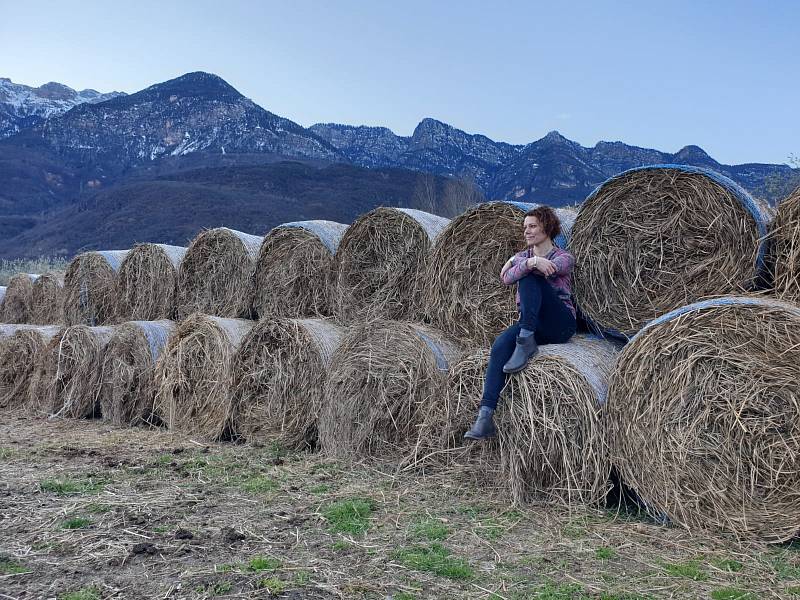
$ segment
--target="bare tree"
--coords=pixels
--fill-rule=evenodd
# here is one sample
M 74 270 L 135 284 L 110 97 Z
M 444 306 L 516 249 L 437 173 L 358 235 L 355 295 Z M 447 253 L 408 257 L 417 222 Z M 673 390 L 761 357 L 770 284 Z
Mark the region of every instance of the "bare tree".
M 421 173 L 417 175 L 414 193 L 411 201 L 414 208 L 432 213 L 437 213 L 437 186 L 435 177 L 431 174 Z
M 457 216 L 476 204 L 485 201 L 485 197 L 473 178 L 467 176 L 448 180 L 445 186 L 439 214 L 446 217 L 451 218 Z

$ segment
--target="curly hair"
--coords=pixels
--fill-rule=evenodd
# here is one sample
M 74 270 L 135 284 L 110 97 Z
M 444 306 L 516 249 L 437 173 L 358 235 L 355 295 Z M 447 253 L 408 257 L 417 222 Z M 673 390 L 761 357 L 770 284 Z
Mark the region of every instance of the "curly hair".
M 544 204 L 526 212 L 525 217 L 531 216 L 536 218 L 545 233 L 551 240 L 556 238 L 561 232 L 561 223 L 554 209 Z

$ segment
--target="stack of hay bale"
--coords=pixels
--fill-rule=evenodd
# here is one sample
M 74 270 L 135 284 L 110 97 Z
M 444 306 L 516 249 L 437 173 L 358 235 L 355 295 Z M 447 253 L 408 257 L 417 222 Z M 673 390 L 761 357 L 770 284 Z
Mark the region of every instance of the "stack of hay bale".
M 780 204 L 771 230 L 764 212 L 741 187 L 715 173 L 675 164 L 634 169 L 613 177 L 594 191 L 577 211 L 558 210 L 564 234 L 555 242 L 576 255 L 573 287 L 576 303 L 591 328 L 565 344 L 544 346 L 523 372 L 510 376 L 497 415 L 499 434 L 493 442 L 465 445 L 462 439 L 479 406 L 489 344 L 516 316 L 513 288 L 503 286 L 498 275 L 503 262 L 523 248 L 522 219 L 534 205 L 512 202 L 486 202 L 450 221 L 416 210 L 382 207 L 363 215 L 350 226 L 324 221 L 287 222 L 260 237 L 224 228 L 203 231 L 187 248 L 143 243 L 128 251 L 87 252 L 72 260 L 65 275 L 17 276 L 5 292 L 3 320 L 32 324 L 0 326 L 0 406 L 26 405 L 33 414 L 104 418 L 119 425 L 158 424 L 205 439 L 277 440 L 294 449 L 318 449 L 337 458 L 389 460 L 403 466 L 473 474 L 484 485 L 495 485 L 517 504 L 541 499 L 573 505 L 597 503 L 606 496 L 613 467 L 649 511 L 689 528 L 714 528 L 771 541 L 787 539 L 798 529 L 800 511 L 794 465 L 799 460 L 800 374 L 800 189 Z M 755 289 L 769 266 L 777 300 Z

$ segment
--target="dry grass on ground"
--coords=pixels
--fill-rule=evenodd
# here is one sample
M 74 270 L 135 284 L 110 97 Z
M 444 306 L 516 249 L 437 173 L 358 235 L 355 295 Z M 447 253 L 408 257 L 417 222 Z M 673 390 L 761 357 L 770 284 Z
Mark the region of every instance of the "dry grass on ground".
M 538 506 L 516 511 L 481 490 L 465 488 L 435 475 L 395 474 L 389 469 L 363 464 L 351 468 L 312 454 L 287 454 L 275 445 L 199 444 L 186 437 L 163 431 L 116 428 L 97 421 L 35 420 L 18 413 L 3 415 L 0 434 L 0 598 L 58 598 L 63 600 L 162 598 L 268 598 L 307 599 L 350 598 L 377 599 L 469 598 L 562 600 L 658 598 L 707 598 L 718 599 L 789 598 L 800 593 L 800 550 L 792 546 L 746 546 L 730 540 L 707 540 L 630 515 L 598 510 L 570 514 L 561 508 Z

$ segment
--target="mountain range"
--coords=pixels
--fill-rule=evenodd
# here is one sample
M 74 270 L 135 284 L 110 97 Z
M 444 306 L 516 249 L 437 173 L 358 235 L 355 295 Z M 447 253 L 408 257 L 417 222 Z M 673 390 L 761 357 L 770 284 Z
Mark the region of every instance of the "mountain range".
M 186 242 L 198 232 L 189 226 L 236 225 L 258 235 L 284 220 L 325 217 L 346 222 L 377 204 L 416 205 L 436 210 L 436 198 L 421 200 L 420 183 L 427 176 L 441 197 L 452 179 L 471 182 L 486 198 L 544 202 L 557 206 L 579 203 L 600 183 L 621 171 L 646 164 L 671 163 L 708 167 L 729 177 L 758 196 L 774 203 L 774 181 L 795 177 L 798 172 L 785 165 L 763 164 L 723 165 L 692 144 L 673 154 L 612 141 L 586 148 L 554 131 L 526 145 L 513 145 L 463 131 L 432 118 L 423 119 L 410 136 L 399 136 L 387 128 L 320 123 L 307 128 L 258 106 L 216 75 L 197 71 L 131 94 L 76 91 L 55 82 L 33 88 L 0 80 L 0 256 L 22 256 L 43 253 L 69 254 L 91 247 L 125 246 L 136 241 Z M 200 221 L 182 219 L 173 209 L 178 197 L 191 197 L 193 213 L 205 215 Z M 117 222 L 115 214 L 127 213 L 126 225 L 95 236 L 97 223 Z

